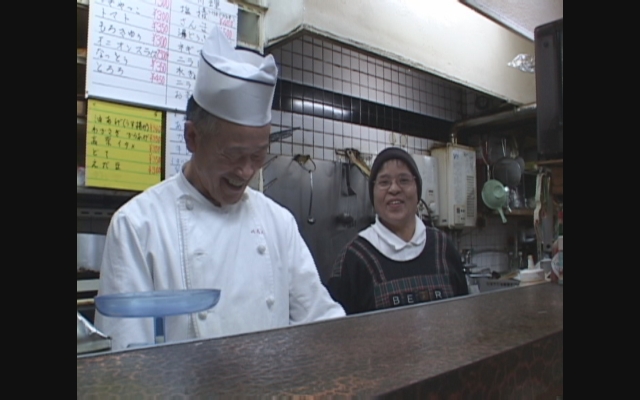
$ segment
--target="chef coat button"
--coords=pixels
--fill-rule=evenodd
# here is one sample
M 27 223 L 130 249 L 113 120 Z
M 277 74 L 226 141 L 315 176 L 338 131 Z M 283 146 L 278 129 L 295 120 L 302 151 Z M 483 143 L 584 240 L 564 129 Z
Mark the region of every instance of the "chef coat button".
M 191 200 L 187 200 L 186 204 L 186 208 L 189 210 L 193 210 L 194 206 L 192 201 Z
M 273 297 L 274 296 L 270 296 L 266 299 L 266 303 L 269 308 L 271 308 L 273 305 L 275 301 Z
M 264 254 L 266 251 L 266 247 L 263 245 L 259 245 L 257 249 L 260 254 Z
M 207 313 L 206 311 L 202 311 L 198 313 L 198 318 L 201 320 L 205 320 L 207 317 Z

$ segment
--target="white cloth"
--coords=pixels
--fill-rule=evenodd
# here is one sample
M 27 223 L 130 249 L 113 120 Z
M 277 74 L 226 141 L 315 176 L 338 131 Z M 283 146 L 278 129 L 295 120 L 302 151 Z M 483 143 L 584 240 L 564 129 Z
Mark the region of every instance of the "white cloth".
M 413 237 L 409 242 L 406 242 L 386 227 L 381 223 L 377 215 L 376 220 L 374 224 L 359 233 L 359 235 L 368 241 L 378 250 L 387 257 L 395 261 L 407 261 L 412 260 L 419 256 L 423 250 L 426 242 L 426 229 L 423 222 L 416 215 L 416 228 Z
M 108 229 L 100 275 L 99 295 L 123 292 L 209 288 L 221 289 L 219 304 L 207 311 L 195 314 L 166 317 L 166 341 L 178 341 L 196 338 L 218 337 L 270 329 L 344 316 L 343 308 L 332 299 L 322 284 L 313 259 L 290 212 L 259 192 L 248 187 L 242 200 L 232 206 L 216 207 L 200 194 L 181 172 L 142 193 L 117 210 Z M 112 350 L 118 350 L 131 345 L 152 344 L 154 340 L 153 318 L 108 318 L 96 312 L 95 326 L 112 339 Z

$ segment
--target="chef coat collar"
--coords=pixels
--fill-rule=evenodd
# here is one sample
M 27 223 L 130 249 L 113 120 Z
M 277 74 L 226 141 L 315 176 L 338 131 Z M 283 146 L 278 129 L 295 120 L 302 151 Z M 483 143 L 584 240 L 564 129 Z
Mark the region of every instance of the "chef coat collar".
M 250 188 L 248 186 L 246 187 L 241 200 L 234 204 L 218 206 L 213 203 L 201 193 L 189 182 L 184 173 L 186 162 L 180 170 L 180 172 L 176 178 L 179 179 L 185 190 L 190 197 L 195 198 L 198 202 L 206 205 L 210 207 L 214 210 L 220 212 L 232 212 L 239 209 L 246 199 L 247 200 L 249 197 L 249 192 Z

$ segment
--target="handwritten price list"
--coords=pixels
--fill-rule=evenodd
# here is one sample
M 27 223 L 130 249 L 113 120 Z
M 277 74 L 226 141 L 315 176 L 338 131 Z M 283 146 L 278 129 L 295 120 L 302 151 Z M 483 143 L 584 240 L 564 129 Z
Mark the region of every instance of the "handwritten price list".
M 87 186 L 106 188 L 130 190 L 143 190 L 161 181 L 162 163 L 162 112 L 95 100 L 89 100 L 87 111 L 86 179 Z
M 109 99 L 185 112 L 187 99 L 191 96 L 199 63 L 199 55 L 204 42 L 214 27 L 220 26 L 234 47 L 237 42 L 237 22 L 238 6 L 223 0 L 92 0 L 89 16 L 89 45 L 87 59 L 87 97 Z
M 184 163 L 190 160 L 191 155 L 186 146 L 184 138 L 184 125 L 186 118 L 186 114 L 173 112 L 167 114 L 166 119 L 165 152 L 165 179 L 179 173 Z

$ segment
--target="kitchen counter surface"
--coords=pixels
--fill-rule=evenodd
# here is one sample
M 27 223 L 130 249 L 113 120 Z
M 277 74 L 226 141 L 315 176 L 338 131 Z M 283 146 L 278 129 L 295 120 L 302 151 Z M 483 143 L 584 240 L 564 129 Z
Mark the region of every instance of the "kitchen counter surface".
M 117 352 L 81 356 L 77 357 L 77 398 L 182 398 L 300 396 L 348 396 L 390 398 L 462 398 L 555 399 L 563 393 L 563 286 L 551 283 L 507 289 L 447 300 L 275 330 L 208 340 L 196 340 Z

